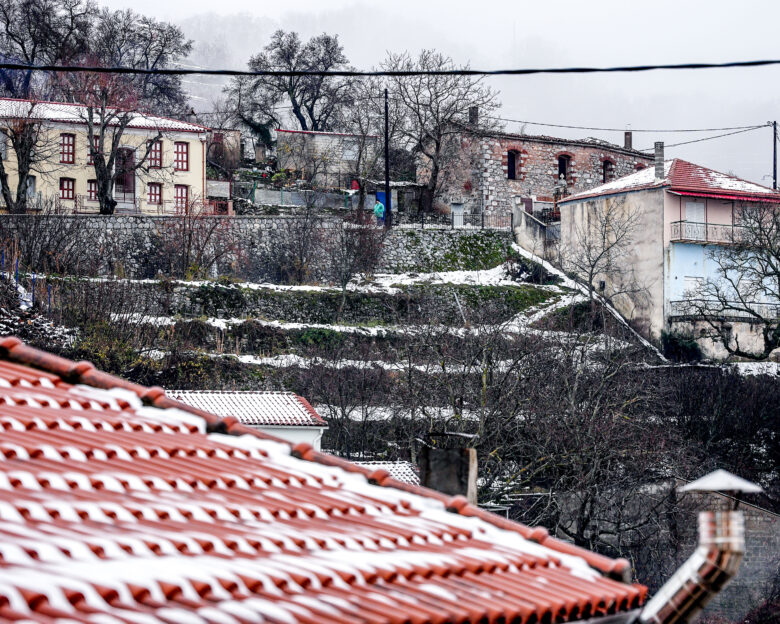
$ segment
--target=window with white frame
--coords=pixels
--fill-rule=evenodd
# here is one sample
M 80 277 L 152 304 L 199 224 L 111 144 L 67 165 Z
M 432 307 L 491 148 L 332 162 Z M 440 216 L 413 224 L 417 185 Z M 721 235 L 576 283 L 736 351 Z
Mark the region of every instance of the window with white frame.
M 73 200 L 75 197 L 75 179 L 71 178 L 60 178 L 60 199 L 67 200 Z
M 183 185 L 175 185 L 174 194 L 174 207 L 178 210 L 186 210 L 188 205 L 189 186 Z
M 174 169 L 177 171 L 189 171 L 189 144 L 186 142 L 175 142 L 174 159 Z
M 148 183 L 148 203 L 154 205 L 158 205 L 162 203 L 162 183 Z
M 75 134 L 64 133 L 60 135 L 60 163 L 65 164 L 75 164 Z

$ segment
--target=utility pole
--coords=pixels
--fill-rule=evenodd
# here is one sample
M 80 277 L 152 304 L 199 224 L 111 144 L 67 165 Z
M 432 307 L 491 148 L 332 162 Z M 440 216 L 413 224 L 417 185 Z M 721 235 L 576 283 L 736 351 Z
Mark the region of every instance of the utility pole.
M 385 88 L 384 96 L 385 100 L 385 142 L 384 146 L 385 164 L 385 227 L 388 228 L 392 227 L 392 217 L 389 172 L 389 116 L 388 89 Z
M 777 191 L 777 122 L 776 120 L 772 122 L 773 130 L 773 189 Z

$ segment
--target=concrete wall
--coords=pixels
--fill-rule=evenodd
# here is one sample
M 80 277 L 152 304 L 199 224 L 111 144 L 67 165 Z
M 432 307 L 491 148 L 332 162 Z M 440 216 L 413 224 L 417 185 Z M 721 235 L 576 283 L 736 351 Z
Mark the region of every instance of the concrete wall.
M 582 250 L 584 240 L 589 236 L 588 232 L 597 225 L 599 215 L 611 205 L 625 215 L 635 214 L 637 219 L 631 239 L 619 261 L 620 266 L 632 270 L 634 283 L 642 291 L 629 294 L 614 294 L 623 288 L 617 281 L 631 281 L 631 276 L 624 276 L 619 280 L 610 275 L 599 275 L 596 281 L 604 280 L 606 284 L 605 295 L 614 296 L 613 303 L 620 313 L 645 335 L 654 340 L 659 340 L 661 332 L 664 328 L 664 205 L 663 190 L 652 189 L 615 195 L 570 202 L 561 205 L 561 232 L 560 253 L 565 267 L 568 259 Z

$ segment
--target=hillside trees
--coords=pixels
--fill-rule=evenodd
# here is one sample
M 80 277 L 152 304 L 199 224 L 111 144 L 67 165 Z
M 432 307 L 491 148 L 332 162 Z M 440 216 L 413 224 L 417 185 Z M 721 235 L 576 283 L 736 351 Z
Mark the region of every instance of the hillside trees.
M 270 130 L 279 127 L 285 127 L 288 117 L 302 130 L 323 131 L 332 130 L 339 116 L 351 98 L 351 83 L 348 79 L 334 77 L 310 75 L 290 76 L 259 76 L 234 78 L 226 90 L 238 118 L 266 143 L 270 144 Z M 273 70 L 298 72 L 329 71 L 347 68 L 348 61 L 337 36 L 324 33 L 303 42 L 298 33 L 278 30 L 262 51 L 249 59 L 248 66 L 250 70 L 259 71 Z M 288 106 L 291 114 L 284 113 Z
M 89 49 L 89 39 L 98 13 L 96 5 L 90 0 L 6 0 L 0 4 L 0 58 L 6 61 L 34 65 L 67 65 Z M 0 95 L 17 98 L 43 98 L 56 99 L 56 90 L 51 74 L 26 70 L 0 70 Z
M 413 75 L 391 76 L 389 81 L 392 98 L 400 105 L 402 116 L 398 136 L 405 146 L 419 155 L 425 174 L 426 192 L 424 196 L 424 208 L 431 209 L 434 201 L 447 180 L 448 173 L 460 155 L 460 138 L 464 129 L 469 123 L 469 109 L 478 109 L 481 128 L 496 124 L 489 115 L 498 108 L 497 93 L 480 79 L 469 76 L 444 75 Z M 452 59 L 434 50 L 423 50 L 416 58 L 408 54 L 389 54 L 382 65 L 382 69 L 401 72 L 428 71 L 448 71 L 456 68 Z

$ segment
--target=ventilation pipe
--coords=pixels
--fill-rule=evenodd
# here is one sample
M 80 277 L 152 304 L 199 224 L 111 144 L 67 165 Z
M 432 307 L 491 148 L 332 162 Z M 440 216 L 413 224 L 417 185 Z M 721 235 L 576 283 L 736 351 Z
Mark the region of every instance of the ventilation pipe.
M 664 173 L 664 142 L 654 142 L 655 158 L 654 162 L 655 166 L 655 180 L 663 180 L 665 176 Z
M 641 611 L 638 619 L 641 624 L 682 624 L 692 621 L 705 606 L 737 573 L 745 551 L 744 520 L 743 513 L 738 510 L 734 509 L 729 511 L 705 511 L 700 513 L 698 519 L 699 541 L 697 548 L 691 556 L 663 586 Z M 760 487 L 722 470 L 718 470 L 679 489 L 682 492 L 692 491 L 727 492 L 737 496 L 740 492 L 751 493 L 762 492 Z

